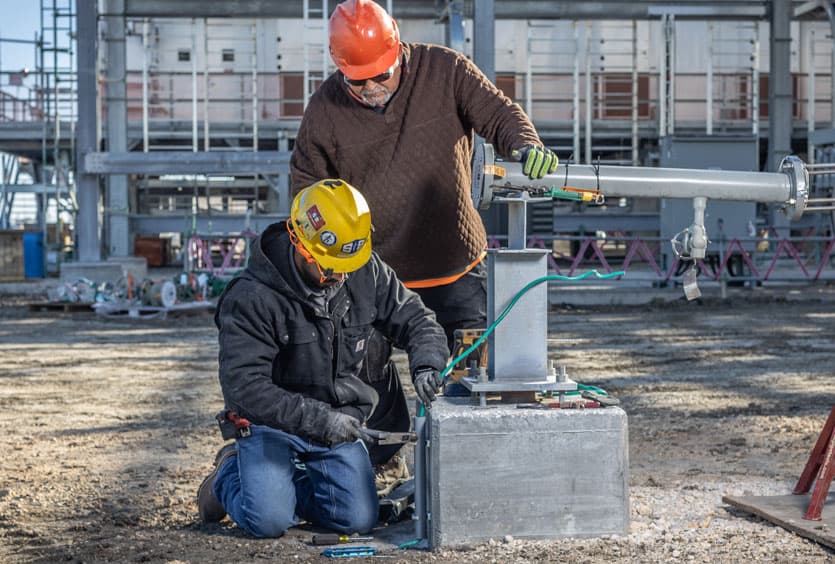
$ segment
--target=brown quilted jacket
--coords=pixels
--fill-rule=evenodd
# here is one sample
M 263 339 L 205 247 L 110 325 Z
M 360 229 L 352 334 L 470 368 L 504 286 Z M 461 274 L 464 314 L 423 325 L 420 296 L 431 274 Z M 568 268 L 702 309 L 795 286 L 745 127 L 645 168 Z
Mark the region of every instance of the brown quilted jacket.
M 522 109 L 499 91 L 470 60 L 455 51 L 432 44 L 404 44 L 404 63 L 398 90 L 382 112 L 363 105 L 348 94 L 339 71 L 331 75 L 312 97 L 304 115 L 291 157 L 292 194 L 323 178 L 343 178 L 360 190 L 368 200 L 375 229 L 372 239 L 373 247 L 405 283 L 450 276 L 464 271 L 486 248 L 485 230 L 470 195 L 473 130 L 494 146 L 499 155 L 508 156 L 512 150 L 531 144 L 541 144 L 536 131 Z

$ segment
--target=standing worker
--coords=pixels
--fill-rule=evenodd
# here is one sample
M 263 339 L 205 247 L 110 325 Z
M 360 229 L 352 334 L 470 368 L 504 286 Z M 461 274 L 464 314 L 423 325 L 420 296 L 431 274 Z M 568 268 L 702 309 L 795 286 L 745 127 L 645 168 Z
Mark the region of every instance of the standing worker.
M 484 328 L 486 321 L 486 232 L 471 199 L 471 162 L 475 132 L 496 147 L 498 154 L 524 163 L 523 171 L 534 179 L 556 171 L 558 157 L 544 146 L 523 110 L 497 89 L 483 73 L 461 53 L 436 45 L 401 42 L 396 21 L 373 0 L 348 0 L 337 5 L 329 23 L 330 54 L 338 69 L 313 94 L 305 111 L 290 161 L 293 192 L 320 178 L 339 176 L 360 188 L 375 218 L 374 247 L 407 287 L 416 291 L 444 328 L 450 348 L 456 328 Z M 391 350 L 375 341 L 372 355 L 386 360 Z
M 226 409 L 219 418 L 222 428 L 234 424 L 235 441 L 219 450 L 214 468 L 198 489 L 198 506 L 202 522 L 219 521 L 228 513 L 239 527 L 257 537 L 277 537 L 301 520 L 342 533 L 368 532 L 377 522 L 378 503 L 371 457 L 362 439 L 368 439 L 363 427 L 388 430 L 380 418 L 379 409 L 392 404 L 391 395 L 403 395 L 402 388 L 382 388 L 370 369 L 361 373 L 372 328 L 407 351 L 417 395 L 428 406 L 434 398 L 449 354 L 443 331 L 417 294 L 405 288 L 392 271 L 371 249 L 371 215 L 361 193 L 342 180 L 323 180 L 296 194 L 288 222 L 272 225 L 253 242 L 248 267 L 228 285 L 218 303 L 215 321 L 219 330 L 219 378 Z

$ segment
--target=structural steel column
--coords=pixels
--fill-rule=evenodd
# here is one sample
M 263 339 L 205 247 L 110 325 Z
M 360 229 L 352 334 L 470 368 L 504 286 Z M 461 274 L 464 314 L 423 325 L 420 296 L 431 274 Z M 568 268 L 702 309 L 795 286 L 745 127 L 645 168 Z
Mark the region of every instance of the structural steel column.
M 494 0 L 474 0 L 473 27 L 474 44 L 473 51 L 473 61 L 479 68 L 491 81 L 495 82 L 495 9 Z
M 84 154 L 96 152 L 97 123 L 96 42 L 97 31 L 96 2 L 84 1 L 77 3 L 77 84 L 78 98 L 77 105 L 78 113 L 77 136 L 77 191 L 78 209 L 76 230 L 78 251 L 78 260 L 82 262 L 97 262 L 101 259 L 100 250 L 98 213 L 99 203 L 99 188 L 97 175 L 83 173 Z
M 792 119 L 792 80 L 790 67 L 791 39 L 790 27 L 793 7 L 791 0 L 772 0 L 770 18 L 770 54 L 769 77 L 769 130 L 768 171 L 777 171 L 782 158 L 791 153 Z
M 493 0 L 473 0 L 473 61 L 476 66 L 495 84 L 495 8 Z M 487 233 L 493 235 L 507 233 L 506 220 L 500 210 L 483 210 L 480 214 Z M 476 144 L 480 143 L 480 138 L 476 140 Z
M 107 117 L 106 132 L 107 150 L 111 152 L 123 152 L 127 150 L 126 58 L 124 0 L 107 0 L 107 13 L 104 18 L 106 26 L 105 44 L 107 65 L 105 73 L 106 83 L 106 113 Z M 126 175 L 112 175 L 107 178 L 107 203 L 108 247 L 109 255 L 123 257 L 131 254 L 130 250 L 128 180 Z

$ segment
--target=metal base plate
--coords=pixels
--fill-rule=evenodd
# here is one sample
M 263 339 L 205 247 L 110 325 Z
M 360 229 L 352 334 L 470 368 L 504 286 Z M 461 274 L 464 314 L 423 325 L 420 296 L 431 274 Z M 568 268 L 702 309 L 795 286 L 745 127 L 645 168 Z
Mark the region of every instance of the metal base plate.
M 539 381 L 520 381 L 506 380 L 499 382 L 482 382 L 470 377 L 463 377 L 458 382 L 472 392 L 501 392 L 505 391 L 509 392 L 522 391 L 552 391 L 565 392 L 578 390 L 577 383 L 571 379 L 567 379 L 563 381 L 547 380 Z

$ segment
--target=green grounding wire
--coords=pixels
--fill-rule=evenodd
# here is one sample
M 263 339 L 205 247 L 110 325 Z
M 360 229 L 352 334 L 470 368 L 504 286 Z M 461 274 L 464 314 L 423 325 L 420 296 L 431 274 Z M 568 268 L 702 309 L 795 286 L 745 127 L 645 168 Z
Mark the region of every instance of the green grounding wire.
M 566 276 L 555 274 L 538 278 L 529 283 L 519 291 L 493 323 L 487 328 L 482 336 L 456 358 L 451 361 L 441 374 L 444 381 L 448 378 L 449 373 L 456 364 L 465 358 L 482 344 L 508 314 L 525 293 L 542 283 L 552 280 L 563 281 L 578 281 L 593 276 L 599 279 L 608 279 L 620 277 L 625 275 L 625 271 L 617 271 L 606 274 L 601 274 L 596 270 L 591 270 L 577 276 Z M 606 396 L 605 391 L 598 387 L 578 384 L 578 390 L 590 390 Z M 417 417 L 423 417 L 425 413 L 425 408 L 422 404 Z M 575 394 L 580 392 L 568 392 Z
M 549 280 L 570 281 L 582 280 L 593 275 L 600 279 L 610 279 L 625 275 L 625 271 L 617 271 L 607 274 L 601 274 L 596 270 L 591 270 L 577 276 L 571 277 L 560 275 L 549 275 L 536 279 L 528 284 L 518 292 L 494 322 L 487 329 L 483 335 L 466 350 L 454 359 L 450 363 L 442 372 L 442 378 L 446 380 L 449 373 L 456 364 L 465 358 L 481 344 L 506 316 L 524 294 L 534 287 Z M 577 383 L 578 390 L 590 390 L 603 395 L 607 395 L 606 391 L 597 387 Z M 404 550 L 420 543 L 422 539 L 417 539 L 399 545 L 397 549 Z M 421 403 L 417 417 L 425 417 L 425 407 Z M 578 394 L 579 392 L 568 392 L 568 394 Z

